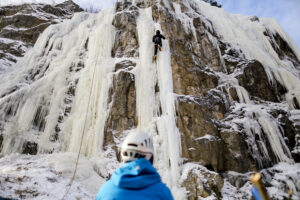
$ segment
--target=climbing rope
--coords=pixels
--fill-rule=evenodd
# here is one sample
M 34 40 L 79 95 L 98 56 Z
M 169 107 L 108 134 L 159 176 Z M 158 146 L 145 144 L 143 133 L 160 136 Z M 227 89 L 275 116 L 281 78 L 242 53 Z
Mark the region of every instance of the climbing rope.
M 77 170 L 78 168 L 79 160 L 82 147 L 84 135 L 85 133 L 86 124 L 87 120 L 88 110 L 90 105 L 90 101 L 93 85 L 93 84 L 95 77 L 95 72 L 98 61 L 99 55 L 99 47 L 98 51 L 97 56 L 93 71 L 93 76 L 90 89 L 89 94 L 88 102 L 86 112 L 84 123 L 84 127 L 82 132 L 82 136 L 81 138 L 79 150 L 76 161 L 74 172 L 70 181 L 68 185 L 65 193 L 61 200 L 64 200 L 67 195 L 69 192 L 75 179 Z

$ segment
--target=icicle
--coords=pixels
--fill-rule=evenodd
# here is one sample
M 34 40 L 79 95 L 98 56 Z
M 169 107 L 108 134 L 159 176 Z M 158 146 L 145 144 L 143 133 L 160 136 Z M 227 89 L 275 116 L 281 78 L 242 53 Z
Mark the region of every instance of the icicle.
M 251 100 L 247 91 L 243 87 L 239 86 L 238 80 L 232 75 L 226 75 L 222 73 L 219 73 L 220 79 L 220 84 L 224 85 L 229 96 L 230 96 L 229 88 L 235 88 L 236 91 L 239 98 L 239 101 L 245 108 L 246 113 L 242 114 L 246 117 L 242 122 L 238 119 L 234 119 L 233 122 L 242 123 L 244 128 L 247 135 L 247 142 L 249 146 L 250 150 L 253 154 L 260 166 L 262 166 L 262 158 L 270 159 L 263 136 L 263 132 L 264 132 L 270 143 L 272 150 L 279 161 L 292 163 L 291 154 L 281 134 L 280 130 L 280 126 L 266 111 L 262 109 L 262 106 L 256 104 Z M 258 148 L 256 141 L 255 135 L 259 135 L 259 139 L 257 142 L 260 144 Z M 236 103 L 236 111 L 240 108 Z M 259 147 L 264 155 L 260 155 Z
M 266 134 L 270 143 L 272 149 L 279 161 L 284 162 L 293 163 L 293 160 L 290 158 L 292 157 L 290 152 L 284 141 L 279 128 L 277 124 L 274 119 L 270 118 L 272 117 L 267 115 L 269 114 L 262 112 L 264 111 L 260 110 L 256 112 L 258 119 L 259 122 L 262 128 Z

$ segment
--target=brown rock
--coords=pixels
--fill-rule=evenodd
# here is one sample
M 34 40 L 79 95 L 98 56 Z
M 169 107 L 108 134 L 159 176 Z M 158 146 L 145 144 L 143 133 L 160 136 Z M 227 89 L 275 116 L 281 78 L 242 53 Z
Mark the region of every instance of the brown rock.
M 239 84 L 245 88 L 251 96 L 260 98 L 266 101 L 278 102 L 281 101 L 282 97 L 286 92 L 286 90 L 282 85 L 277 82 L 271 84 L 266 73 L 262 64 L 257 61 L 255 61 L 246 65 L 244 69 L 244 73 L 241 75 L 237 77 L 239 81 Z
M 136 19 L 138 15 L 138 8 L 130 4 L 126 7 L 126 9 L 119 13 L 115 14 L 115 16 L 113 20 L 113 24 L 116 28 L 117 29 L 116 38 L 112 51 L 112 56 L 115 57 L 137 57 L 138 55 L 138 47 L 139 49 L 138 37 L 136 27 Z
M 183 157 L 188 158 L 188 161 L 195 162 L 200 162 L 204 165 L 213 170 L 217 171 L 224 170 L 224 162 L 225 162 L 223 153 L 225 148 L 224 144 L 220 138 L 219 132 L 213 120 L 214 118 L 214 113 L 218 113 L 217 116 L 223 115 L 224 110 L 220 109 L 220 107 L 214 106 L 215 104 L 212 103 L 213 99 L 211 99 L 211 104 L 207 103 L 207 99 L 200 99 L 194 98 L 191 100 L 182 97 L 178 99 L 178 116 L 177 125 L 180 131 L 183 135 L 182 137 Z M 217 108 L 218 110 L 214 110 Z
M 295 161 L 298 162 L 300 161 L 300 151 L 297 151 L 299 144 L 300 141 L 298 141 L 300 137 L 300 130 L 298 126 L 297 128 L 297 123 L 299 123 L 300 119 L 294 119 L 297 121 L 293 121 L 290 119 L 291 115 L 291 114 L 285 111 L 281 110 L 273 110 L 271 113 L 274 118 L 278 120 L 283 130 L 283 136 L 285 140 L 285 142 L 289 149 L 292 153 L 292 155 Z
M 35 155 L 37 154 L 38 146 L 38 144 L 33 142 L 26 142 L 25 144 L 24 142 L 22 154 L 26 154 Z
M 54 7 L 59 8 L 60 8 L 64 10 L 65 12 L 69 12 L 69 14 L 71 14 L 77 12 L 82 12 L 83 10 L 82 8 L 71 0 L 66 0 L 66 1 L 60 4 L 58 4 Z
M 275 34 L 270 31 L 271 30 L 266 30 L 264 33 L 266 37 L 270 39 L 269 40 L 273 48 L 278 55 L 280 59 L 287 59 L 293 63 L 295 67 L 296 66 L 300 66 L 300 62 L 297 57 L 295 53 L 291 48 L 287 42 L 277 33 Z M 299 70 L 299 67 L 298 68 Z
M 249 153 L 247 145 L 245 141 L 245 139 L 241 133 L 231 132 L 221 132 L 221 137 L 225 144 L 225 149 L 224 153 L 225 161 L 225 169 L 242 173 L 249 172 L 247 171 L 252 170 L 256 169 L 255 163 L 254 162 L 250 154 Z
M 125 130 L 131 129 L 137 125 L 136 106 L 136 99 L 135 80 L 134 75 L 130 72 L 135 66 L 136 64 L 129 61 L 125 61 L 116 64 L 116 71 L 114 76 L 113 85 L 111 92 L 111 104 L 112 104 L 110 113 L 106 124 L 105 131 L 104 146 L 111 144 L 115 145 L 114 137 L 119 137 L 121 133 Z
M 208 196 L 212 196 L 216 199 L 221 199 L 221 192 L 224 182 L 222 178 L 218 173 L 212 172 L 208 170 L 204 167 L 200 165 L 194 164 L 188 164 L 189 168 L 191 165 L 191 169 L 187 169 L 190 171 L 186 171 L 182 172 L 187 174 L 185 181 L 183 182 L 183 186 L 187 189 L 188 193 L 188 200 L 196 200 L 208 197 Z

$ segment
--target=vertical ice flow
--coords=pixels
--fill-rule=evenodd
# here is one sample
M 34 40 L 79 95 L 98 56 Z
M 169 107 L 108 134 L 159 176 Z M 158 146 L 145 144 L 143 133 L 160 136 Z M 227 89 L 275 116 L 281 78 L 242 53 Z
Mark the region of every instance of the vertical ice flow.
M 89 54 L 87 59 L 85 71 L 83 72 L 82 77 L 79 81 L 74 103 L 74 108 L 68 120 L 72 124 L 67 124 L 65 130 L 70 127 L 70 136 L 65 141 L 69 141 L 68 150 L 76 152 L 79 150 L 82 134 L 84 134 L 83 141 L 83 148 L 81 152 L 87 156 L 99 155 L 102 149 L 103 141 L 104 128 L 107 117 L 109 113 L 108 97 L 110 88 L 112 83 L 112 74 L 115 64 L 111 56 L 111 50 L 113 45 L 115 32 L 112 23 L 114 13 L 114 9 L 112 8 L 100 13 L 96 22 L 95 27 L 96 27 L 89 38 L 89 43 L 88 50 Z
M 1 111 L 0 117 L 8 121 L 3 125 L 4 145 L 1 153 L 5 155 L 14 152 L 20 153 L 23 149 L 25 142 L 29 141 L 37 143 L 39 152 L 66 151 L 78 152 L 82 136 L 84 132 L 82 153 L 87 156 L 99 155 L 102 149 L 104 126 L 109 111 L 108 96 L 112 81 L 112 73 L 115 64 L 111 54 L 115 33 L 112 21 L 114 14 L 114 9 L 110 8 L 96 15 L 92 15 L 84 13 L 76 14 L 73 19 L 50 27 L 41 35 L 35 46 L 16 67 L 15 71 L 3 77 L 6 81 L 0 88 L 1 95 L 15 87 L 19 87 L 16 91 L 0 99 Z M 65 115 L 65 103 L 70 101 L 67 96 L 69 88 L 74 85 L 78 82 L 70 116 Z M 83 68 L 77 72 L 74 68 L 80 64 L 77 63 L 82 63 Z M 55 129 L 61 129 L 58 136 L 55 136 Z M 85 116 L 87 116 L 86 128 L 84 131 Z M 9 112 L 15 115 L 5 116 Z M 59 138 L 57 142 L 53 137 Z M 65 117 L 60 119 L 61 115 Z
M 5 155 L 14 152 L 21 152 L 26 141 L 35 142 L 39 144 L 39 151 L 50 151 L 56 147 L 53 143 L 49 142 L 50 138 L 54 131 L 58 116 L 63 107 L 63 102 L 64 98 L 70 79 L 69 67 L 78 61 L 78 55 L 82 44 L 89 32 L 89 28 L 81 29 L 86 26 L 89 20 L 89 15 L 85 14 L 77 14 L 71 21 L 67 21 L 61 24 L 49 27 L 41 36 L 32 50 L 16 65 L 11 73 L 2 76 L 3 83 L 0 88 L 0 93 L 5 96 L 0 100 L 0 108 L 1 112 L 0 117 L 5 123 L 0 125 L 3 127 L 4 145 L 1 153 Z M 82 35 L 82 40 L 76 39 Z
M 291 154 L 284 140 L 280 130 L 281 129 L 280 125 L 261 105 L 257 105 L 251 100 L 249 95 L 246 89 L 240 86 L 238 80 L 234 76 L 234 74 L 227 75 L 222 73 L 217 73 L 220 77 L 220 84 L 224 85 L 229 96 L 231 101 L 233 101 L 230 95 L 229 88 L 234 88 L 240 101 L 236 105 L 237 111 L 241 106 L 244 112 L 245 111 L 244 115 L 246 118 L 246 120 L 233 119 L 238 123 L 242 122 L 245 131 L 247 135 L 247 142 L 250 147 L 251 154 L 253 152 L 257 162 L 262 166 L 262 159 L 270 158 L 268 154 L 267 148 L 263 136 L 263 132 L 267 138 L 276 157 L 280 162 L 287 162 L 292 163 Z M 257 135 L 259 138 L 258 142 L 260 147 L 262 151 L 262 155 L 259 154 L 259 152 L 254 135 Z
M 173 92 L 173 86 L 171 66 L 169 46 L 167 40 L 163 41 L 162 51 L 158 53 L 157 63 L 151 61 L 154 51 L 152 40 L 152 38 L 156 30 L 162 30 L 159 24 L 154 22 L 152 18 L 152 7 L 145 9 L 140 9 L 140 14 L 137 23 L 137 27 L 140 47 L 139 52 L 140 57 L 137 69 L 136 79 L 137 97 L 137 107 L 141 129 L 151 133 L 154 139 L 154 143 L 156 152 L 155 164 L 161 174 L 164 181 L 175 191 L 179 187 L 178 182 L 180 175 L 180 164 L 181 144 L 179 131 L 176 126 L 175 115 L 175 102 Z M 155 93 L 156 83 L 159 87 L 159 92 Z

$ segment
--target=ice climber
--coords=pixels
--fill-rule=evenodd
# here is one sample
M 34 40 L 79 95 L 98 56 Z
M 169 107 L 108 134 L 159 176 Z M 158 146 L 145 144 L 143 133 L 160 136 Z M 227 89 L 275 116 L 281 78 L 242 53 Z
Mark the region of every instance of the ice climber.
M 146 133 L 140 132 L 131 132 L 126 138 L 122 145 L 121 150 L 121 159 L 124 164 L 118 169 L 114 172 L 109 181 L 108 181 L 102 186 L 95 199 L 98 200 L 173 200 L 172 194 L 166 185 L 161 182 L 160 176 L 152 164 L 153 162 L 153 144 L 152 140 Z
M 153 60 L 156 61 L 157 57 L 157 53 L 158 47 L 161 52 L 162 43 L 162 40 L 160 39 L 164 39 L 166 38 L 162 35 L 161 35 L 159 30 L 157 30 L 156 33 L 157 34 L 153 36 L 153 42 L 155 45 L 154 53 L 154 57 Z

